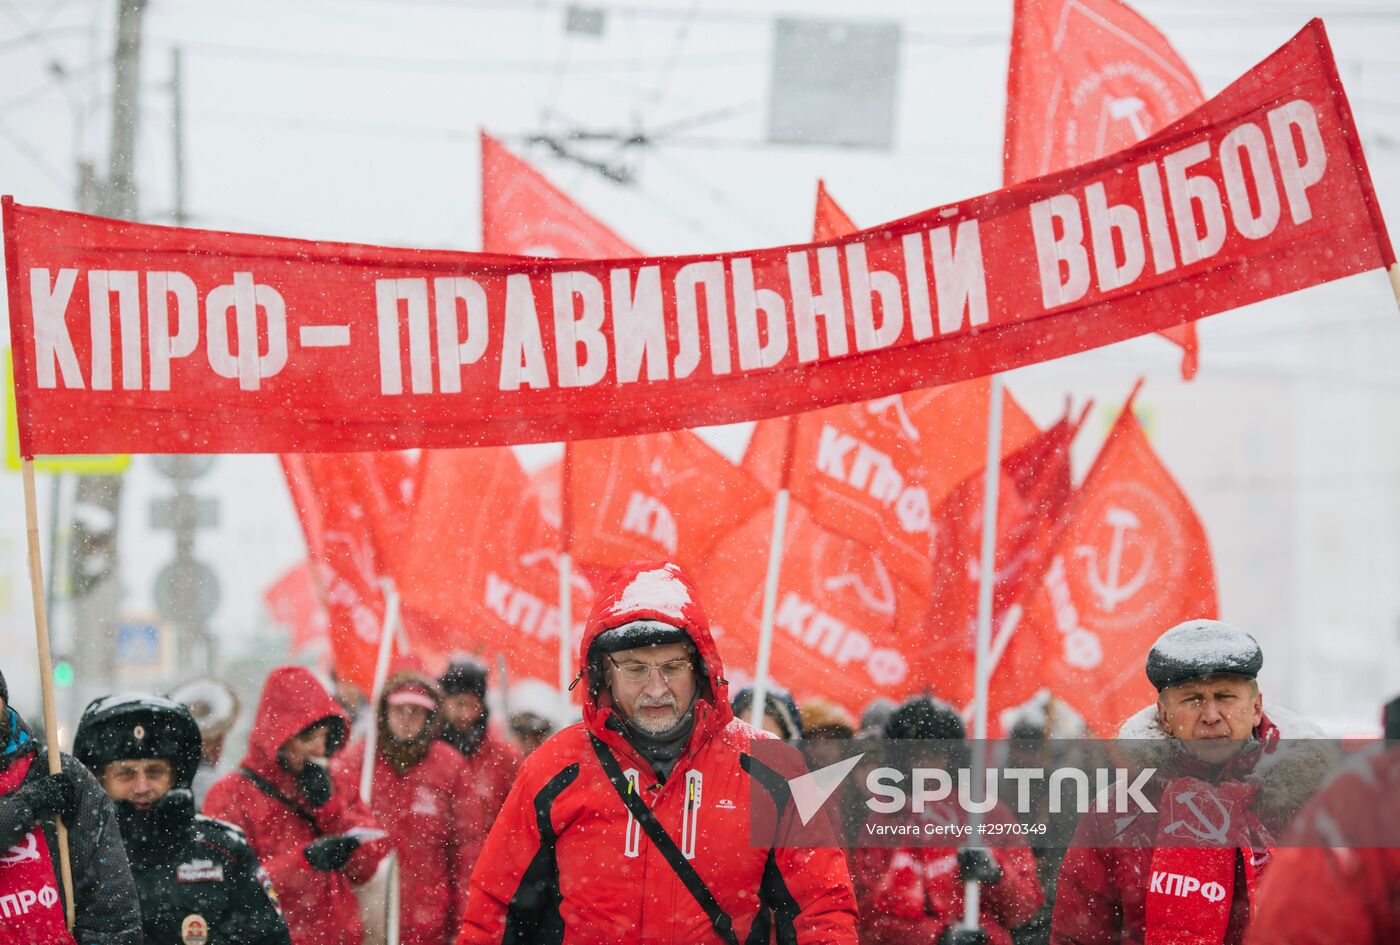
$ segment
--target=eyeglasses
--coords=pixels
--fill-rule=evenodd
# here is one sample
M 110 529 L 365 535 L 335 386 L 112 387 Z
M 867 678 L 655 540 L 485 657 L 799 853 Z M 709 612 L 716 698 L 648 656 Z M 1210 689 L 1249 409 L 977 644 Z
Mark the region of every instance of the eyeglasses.
M 155 760 L 144 763 L 111 763 L 105 773 L 105 778 L 121 783 L 130 783 L 142 776 L 149 781 L 156 781 L 172 777 L 173 771 L 172 764 L 162 760 Z
M 609 655 L 608 659 L 622 678 L 629 683 L 645 683 L 650 677 L 653 669 L 658 671 L 663 681 L 668 685 L 681 680 L 694 669 L 691 659 L 685 658 L 668 661 L 658 665 L 636 662 L 619 663 Z

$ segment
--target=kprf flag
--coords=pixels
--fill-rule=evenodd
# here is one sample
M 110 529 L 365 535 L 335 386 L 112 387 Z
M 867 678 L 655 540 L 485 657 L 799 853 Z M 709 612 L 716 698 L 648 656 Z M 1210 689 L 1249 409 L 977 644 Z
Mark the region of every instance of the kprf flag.
M 1011 184 L 1082 164 L 1131 146 L 1200 105 L 1204 99 L 1194 75 L 1164 36 L 1129 6 L 1117 0 L 1015 0 L 1005 125 L 1004 182 Z M 1187 380 L 1196 372 L 1198 347 L 1194 322 L 1161 330 L 1161 334 L 1183 347 L 1182 373 Z
M 5 203 L 6 254 L 21 454 L 341 451 L 490 445 L 627 435 L 792 414 L 965 380 L 1111 343 L 1394 262 L 1321 22 L 1314 21 L 1287 45 L 1209 102 L 1136 145 L 1084 165 L 821 244 L 683 257 L 559 260 L 333 244 L 149 226 Z
M 1073 502 L 1067 524 L 1037 586 L 1030 593 L 1020 634 L 1033 634 L 1039 641 L 1042 684 L 1082 715 L 1101 736 L 1110 737 L 1123 720 L 1156 697 L 1143 671 L 1147 652 L 1160 633 L 1184 620 L 1217 617 L 1216 583 L 1206 534 L 1189 500 L 1156 455 L 1130 407 L 1121 414 Z
M 755 426 L 742 465 L 764 485 L 777 489 L 785 463 L 789 467 L 788 486 L 794 499 L 804 504 L 819 524 L 878 551 L 887 565 L 920 592 L 928 592 L 931 578 L 930 542 L 933 510 L 950 488 L 984 465 L 990 382 L 983 379 L 929 391 L 919 391 L 762 422 Z M 1007 396 L 1004 417 L 1006 448 L 1013 451 L 1038 431 L 1018 405 Z
M 327 614 L 336 676 L 352 683 L 367 694 L 372 692 L 375 666 L 386 609 L 381 579 L 391 576 L 391 562 L 398 554 L 412 476 L 410 458 L 388 453 L 282 455 L 281 462 L 302 527 L 315 584 Z
M 830 195 L 825 186 L 824 181 L 818 180 L 818 186 L 813 231 L 813 242 L 820 242 L 835 239 L 857 232 L 858 228 L 851 219 Z
M 631 437 L 583 441 L 569 446 L 572 477 L 569 489 L 572 535 L 570 550 L 577 562 L 610 569 L 632 560 L 672 560 L 688 568 L 698 566 L 706 550 L 769 501 L 769 493 L 758 482 L 688 430 Z
M 770 677 L 799 700 L 818 695 L 839 702 L 856 714 L 876 695 L 901 699 L 919 690 L 919 621 L 925 601 L 912 591 L 873 549 L 819 526 L 802 505 L 789 506 L 774 622 Z M 743 669 L 755 665 L 763 605 L 764 581 L 773 514 L 771 507 L 758 512 L 711 550 L 700 580 L 706 594 L 706 608 L 727 666 Z
M 1007 613 L 1020 598 L 1024 587 L 1038 579 L 1051 550 L 1051 536 L 1057 536 L 1072 492 L 1068 451 L 1080 424 L 1066 417 L 1002 459 L 998 492 L 992 619 L 992 670 L 990 695 L 993 710 L 1024 701 L 1038 688 L 1036 666 L 1017 665 L 1003 657 L 1017 630 L 1017 617 Z M 935 520 L 932 601 L 926 620 L 928 631 L 925 658 L 933 690 L 942 698 L 962 707 L 973 700 L 983 521 L 984 473 L 980 471 L 970 475 L 941 502 Z
M 535 168 L 514 155 L 497 140 L 482 132 L 480 137 L 482 169 L 482 246 L 484 252 L 534 256 L 591 259 L 641 256 L 642 254 L 551 183 Z
M 292 653 L 297 653 L 329 637 L 329 619 L 317 588 L 311 564 L 304 561 L 291 568 L 266 589 L 263 597 L 264 605 L 274 621 L 287 628 L 290 636 L 289 648 Z
M 398 574 L 400 593 L 443 652 L 474 652 L 488 659 L 504 654 L 511 677 L 557 678 L 561 624 L 559 609 L 559 533 L 542 519 L 532 484 L 509 447 L 490 449 L 426 451 L 422 458 L 416 502 Z M 572 580 L 572 631 L 577 638 L 592 601 L 592 587 L 577 573 Z

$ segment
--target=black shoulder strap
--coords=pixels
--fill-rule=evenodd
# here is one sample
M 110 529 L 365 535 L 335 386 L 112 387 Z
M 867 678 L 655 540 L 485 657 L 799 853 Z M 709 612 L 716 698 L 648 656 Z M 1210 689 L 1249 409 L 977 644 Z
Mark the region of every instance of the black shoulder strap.
M 593 748 L 609 780 L 632 815 L 676 873 L 679 879 L 709 918 L 717 932 L 728 945 L 740 945 L 730 916 L 723 910 L 690 862 L 683 854 L 647 805 L 629 786 L 616 759 L 608 748 L 597 736 L 589 733 Z
M 319 834 L 320 829 L 315 820 L 314 816 L 308 812 L 299 804 L 261 776 L 246 766 L 239 767 L 239 773 L 264 793 L 288 806 L 295 814 L 313 826 Z

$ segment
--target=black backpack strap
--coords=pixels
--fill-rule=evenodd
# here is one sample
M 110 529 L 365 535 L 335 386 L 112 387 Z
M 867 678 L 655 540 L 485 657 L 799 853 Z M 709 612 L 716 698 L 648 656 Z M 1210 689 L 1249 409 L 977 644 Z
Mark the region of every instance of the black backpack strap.
M 313 815 L 308 812 L 299 804 L 261 776 L 246 766 L 239 767 L 239 773 L 264 793 L 288 806 L 293 812 L 315 828 L 318 834 L 322 832 Z
M 653 812 L 629 786 L 616 759 L 608 748 L 597 736 L 590 733 L 592 746 L 608 778 L 624 804 L 710 920 L 716 931 L 728 945 L 740 945 L 730 916 L 724 911 L 699 875 L 655 816 Z

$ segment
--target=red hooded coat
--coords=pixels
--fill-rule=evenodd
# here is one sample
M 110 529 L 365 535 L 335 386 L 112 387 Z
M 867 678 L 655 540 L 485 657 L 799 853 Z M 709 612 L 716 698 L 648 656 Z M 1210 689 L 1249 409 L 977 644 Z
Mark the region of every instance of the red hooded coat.
M 640 619 L 657 620 L 684 628 L 696 646 L 706 674 L 694 702 L 694 731 L 664 785 L 644 758 L 609 722 L 615 713 L 606 688 L 585 702 L 584 721 L 557 733 L 527 759 L 489 835 L 471 882 L 470 900 L 458 945 L 510 942 L 628 945 L 647 943 L 721 943 L 723 939 L 650 839 L 629 826 L 629 812 L 602 768 L 589 736 L 600 738 L 624 771 L 636 769 L 641 797 L 678 846 L 691 846 L 683 831 L 683 819 L 690 818 L 694 868 L 731 920 L 739 942 L 795 941 L 807 945 L 855 945 L 855 901 L 844 856 L 839 849 L 754 848 L 749 842 L 751 794 L 764 804 L 768 794 L 752 790 L 745 760 L 753 741 L 769 737 L 732 716 L 721 662 L 693 587 L 674 564 L 632 564 L 613 573 L 600 592 L 588 620 L 580 653 L 583 667 L 594 639 L 603 631 Z M 703 783 L 697 807 L 686 785 Z
M 278 751 L 290 738 L 318 721 L 331 720 L 332 736 L 327 743 L 332 752 L 342 744 L 349 727 L 348 716 L 310 671 L 300 667 L 283 667 L 273 671 L 266 680 L 249 741 L 249 748 L 239 771 L 229 773 L 212 785 L 205 799 L 203 813 L 239 826 L 270 875 L 295 945 L 360 945 L 363 936 L 358 903 L 351 884 L 368 880 L 389 848 L 381 827 L 359 799 L 356 779 L 332 775 L 333 795 L 320 809 L 309 806 L 293 778 L 277 760 Z M 313 869 L 303 855 L 304 848 L 318 837 L 347 833 L 357 828 L 370 833 L 343 870 L 324 872 Z M 275 797 L 243 772 L 250 772 L 284 797 Z
M 456 749 L 433 737 L 423 757 L 401 772 L 386 758 L 381 740 L 373 771 L 372 811 L 386 830 L 400 859 L 402 895 L 400 932 L 403 945 L 443 945 L 454 940 L 457 921 L 464 910 L 470 875 L 495 811 L 505 793 L 494 779 L 478 779 L 480 769 L 466 765 Z M 334 762 L 337 779 L 358 781 L 364 758 L 365 742 L 356 742 Z M 403 683 L 423 679 L 416 674 L 406 674 L 386 684 L 378 711 L 382 720 L 387 698 Z

